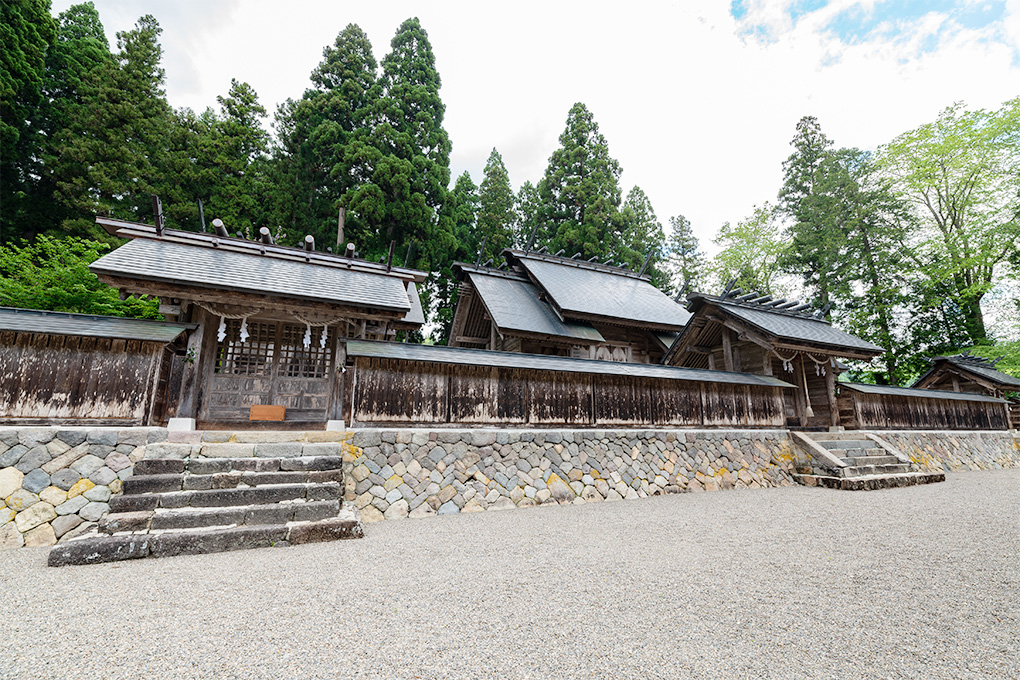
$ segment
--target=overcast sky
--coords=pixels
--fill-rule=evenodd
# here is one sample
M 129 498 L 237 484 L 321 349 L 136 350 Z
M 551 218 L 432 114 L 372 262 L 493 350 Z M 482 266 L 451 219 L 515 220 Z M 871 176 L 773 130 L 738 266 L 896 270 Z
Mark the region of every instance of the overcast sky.
M 665 226 L 670 215 L 686 214 L 706 248 L 722 223 L 748 217 L 754 204 L 775 200 L 795 125 L 803 115 L 817 116 L 824 132 L 839 145 L 873 149 L 902 132 L 934 119 L 940 110 L 958 100 L 973 108 L 993 108 L 1020 93 L 1020 0 L 942 2 L 938 0 L 687 0 L 667 3 L 529 2 L 353 2 L 338 0 L 94 0 L 114 48 L 116 31 L 130 29 L 141 14 L 152 13 L 162 26 L 166 88 L 171 105 L 202 110 L 227 91 L 232 77 L 251 84 L 270 113 L 286 98 L 300 98 L 325 48 L 349 22 L 367 31 L 379 61 L 388 52 L 390 40 L 403 19 L 417 15 L 428 32 L 442 80 L 446 128 L 453 142 L 452 177 L 467 169 L 477 183 L 491 148 L 501 151 L 514 185 L 540 179 L 574 101 L 588 105 L 622 168 L 623 194 L 636 184 L 644 189 Z M 54 1 L 54 15 L 74 3 Z

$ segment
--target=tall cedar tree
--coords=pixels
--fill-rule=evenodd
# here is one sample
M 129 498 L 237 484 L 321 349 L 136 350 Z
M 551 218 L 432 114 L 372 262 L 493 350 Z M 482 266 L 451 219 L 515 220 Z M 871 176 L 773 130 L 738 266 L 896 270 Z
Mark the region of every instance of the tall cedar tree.
M 171 112 L 163 88 L 165 74 L 161 65 L 162 49 L 158 41 L 162 30 L 151 14 L 138 19 L 134 30 L 117 33 L 119 51 L 115 63 L 99 75 L 96 91 L 88 96 L 95 97 L 85 109 L 83 117 L 67 133 L 60 155 L 61 165 L 88 169 L 87 174 L 61 170 L 58 188 L 63 200 L 82 215 L 99 214 L 128 219 L 151 219 L 151 194 L 156 192 L 167 165 L 166 149 L 171 121 Z M 85 216 L 65 225 L 65 231 L 94 234 L 97 230 Z
M 897 189 L 912 203 L 923 220 L 924 228 L 905 251 L 935 288 L 944 287 L 963 314 L 971 344 L 988 343 L 988 336 L 981 307 L 982 298 L 993 287 L 999 265 L 1020 258 L 1020 98 L 1005 103 L 998 111 L 966 111 L 961 103 L 945 109 L 936 121 L 900 135 L 881 150 L 882 166 L 895 177 Z
M 844 237 L 837 222 L 825 219 L 824 200 L 819 200 L 819 172 L 833 144 L 822 131 L 816 118 L 807 115 L 798 122 L 792 144 L 794 151 L 783 164 L 784 182 L 779 194 L 779 209 L 792 222 L 787 230 L 790 246 L 784 255 L 782 264 L 785 269 L 800 276 L 812 296 L 811 301 L 820 308 L 831 301 L 831 278 L 835 270 L 841 267 L 839 249 Z
M 441 263 L 433 280 L 433 305 L 434 311 L 432 320 L 436 327 L 432 337 L 437 344 L 445 344 L 449 337 L 454 312 L 458 298 L 458 283 L 451 268 L 454 261 L 465 261 L 473 263 L 477 257 L 477 217 L 479 209 L 479 201 L 478 188 L 466 170 L 457 179 L 444 210 L 450 211 L 450 219 L 452 223 L 457 245 L 455 250 Z
M 667 268 L 670 275 L 670 293 L 676 295 L 686 287 L 688 292 L 701 291 L 705 283 L 705 256 L 701 249 L 697 238 L 693 233 L 690 221 L 683 215 L 669 217 L 671 231 L 667 244 Z
M 311 74 L 312 85 L 298 101 L 289 99 L 277 109 L 275 121 L 278 143 L 275 149 L 270 180 L 277 190 L 265 198 L 269 204 L 271 228 L 281 225 L 297 239 L 311 233 L 323 249 L 336 243 L 338 212 L 347 195 L 369 180 L 369 172 L 356 171 L 360 146 L 371 131 L 371 123 L 381 92 L 377 77 L 378 64 L 367 36 L 357 24 L 350 24 L 338 34 L 333 45 L 324 48 L 322 61 Z M 345 240 L 356 242 L 360 252 L 364 255 L 367 237 L 365 222 L 356 213 L 348 215 L 345 225 Z
M 541 244 L 548 243 L 551 239 L 550 229 L 542 217 L 542 201 L 537 187 L 529 181 L 525 181 L 520 188 L 515 199 L 516 211 L 513 240 L 513 247 L 524 249 L 530 241 Z
M 34 193 L 34 179 L 39 171 L 40 146 L 45 139 L 38 128 L 41 108 L 45 102 L 43 91 L 47 50 L 55 39 L 56 23 L 50 15 L 48 0 L 4 0 L 0 8 L 0 206 L 0 242 L 24 236 L 36 220 L 30 196 Z
M 551 233 L 549 248 L 554 251 L 563 250 L 569 256 L 579 252 L 585 259 L 595 257 L 603 261 L 612 259 L 621 244 L 621 222 L 619 210 L 621 195 L 619 180 L 621 169 L 619 163 L 610 156 L 606 139 L 600 132 L 592 114 L 583 103 L 576 103 L 570 110 L 564 131 L 559 138 L 560 146 L 550 157 L 548 166 L 538 188 L 541 204 L 540 216 Z
M 360 184 L 347 195 L 349 208 L 370 227 L 376 239 L 365 248 L 370 254 L 383 253 L 394 240 L 399 248 L 415 243 L 416 265 L 430 268 L 446 261 L 455 247 L 449 210 L 440 210 L 446 204 L 450 178 L 449 161 L 451 142 L 442 124 L 445 107 L 439 95 L 441 84 L 429 38 L 416 17 L 402 23 L 391 42 L 391 50 L 382 61 L 382 94 L 373 113 L 375 124 L 368 136 L 353 147 L 353 167 Z
M 63 234 L 64 224 L 77 218 L 83 221 L 94 219 L 93 214 L 80 212 L 67 202 L 59 189 L 60 185 L 87 173 L 89 167 L 65 162 L 62 155 L 71 135 L 90 133 L 82 128 L 81 121 L 90 119 L 99 103 L 97 97 L 103 75 L 110 72 L 114 64 L 104 30 L 95 7 L 90 2 L 72 6 L 57 17 L 57 36 L 47 55 L 43 105 L 39 125 L 45 140 L 41 147 L 41 160 L 32 208 L 35 219 L 22 229 L 22 237 L 29 238 L 40 232 Z
M 494 147 L 484 168 L 484 176 L 479 188 L 477 227 L 472 238 L 468 240 L 470 250 L 476 253 L 484 240 L 485 250 L 477 255 L 484 262 L 490 259 L 497 263 L 502 261 L 502 250 L 512 247 L 514 240 L 514 224 L 516 217 L 516 198 L 510 183 L 509 176 L 501 155 Z
M 669 284 L 669 275 L 660 267 L 665 251 L 665 239 L 662 224 L 658 219 L 649 198 L 640 187 L 634 186 L 625 199 L 621 213 L 622 232 L 620 245 L 617 249 L 616 258 L 618 263 L 639 272 L 644 265 L 644 274 L 651 276 L 651 283 L 661 289 L 667 289 Z

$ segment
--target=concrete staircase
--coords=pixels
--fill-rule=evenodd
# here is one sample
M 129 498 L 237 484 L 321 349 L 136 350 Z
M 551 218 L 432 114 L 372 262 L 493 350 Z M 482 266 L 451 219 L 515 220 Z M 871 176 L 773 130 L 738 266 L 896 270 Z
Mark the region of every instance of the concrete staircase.
M 846 490 L 870 490 L 940 482 L 945 480 L 945 473 L 923 472 L 904 455 L 890 444 L 875 435 L 856 432 L 792 432 L 793 440 L 810 456 L 811 464 L 810 469 L 802 469 L 792 476 L 801 484 Z
M 238 451 L 236 443 L 202 443 L 202 457 L 174 458 L 146 458 L 135 464 L 133 476 L 124 481 L 124 494 L 110 498 L 111 513 L 100 520 L 96 532 L 53 547 L 49 555 L 49 566 L 96 563 L 148 557 L 164 557 L 326 541 L 364 536 L 358 510 L 342 502 L 344 490 L 341 455 L 322 455 L 257 458 L 257 444 L 249 457 L 228 457 Z M 301 443 L 288 450 L 301 453 Z

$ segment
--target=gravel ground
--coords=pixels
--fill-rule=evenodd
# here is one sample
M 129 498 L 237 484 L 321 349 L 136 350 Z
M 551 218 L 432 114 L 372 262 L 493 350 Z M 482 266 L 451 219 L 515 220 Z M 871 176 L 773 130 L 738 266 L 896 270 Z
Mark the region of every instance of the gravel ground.
M 870 492 L 846 492 L 802 487 L 693 494 L 619 502 L 463 515 L 367 525 L 365 540 L 57 569 L 45 568 L 46 549 L 0 552 L 0 677 L 5 678 L 328 678 L 955 678 L 1020 678 L 1020 470 L 951 474 L 943 484 Z

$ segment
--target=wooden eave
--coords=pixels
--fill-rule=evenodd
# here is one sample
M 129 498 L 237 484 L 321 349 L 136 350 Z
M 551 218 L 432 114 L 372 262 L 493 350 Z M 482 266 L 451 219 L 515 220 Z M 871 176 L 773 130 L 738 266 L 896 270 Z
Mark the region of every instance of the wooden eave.
M 935 384 L 945 376 L 955 374 L 980 386 L 994 394 L 1003 391 L 1017 391 L 1011 386 L 991 382 L 985 377 L 968 371 L 965 367 L 947 362 L 942 362 L 941 364 L 932 368 L 924 375 L 916 381 L 912 387 L 927 389 L 929 385 Z
M 104 283 L 133 295 L 148 295 L 209 303 L 258 307 L 268 310 L 287 312 L 294 309 L 296 305 L 305 310 L 328 314 L 333 316 L 385 321 L 400 321 L 406 315 L 406 310 L 385 311 L 375 307 L 370 308 L 353 305 L 344 305 L 323 302 L 318 298 L 296 298 L 258 295 L 229 289 L 167 283 L 134 278 L 126 278 L 99 273 L 98 278 Z

